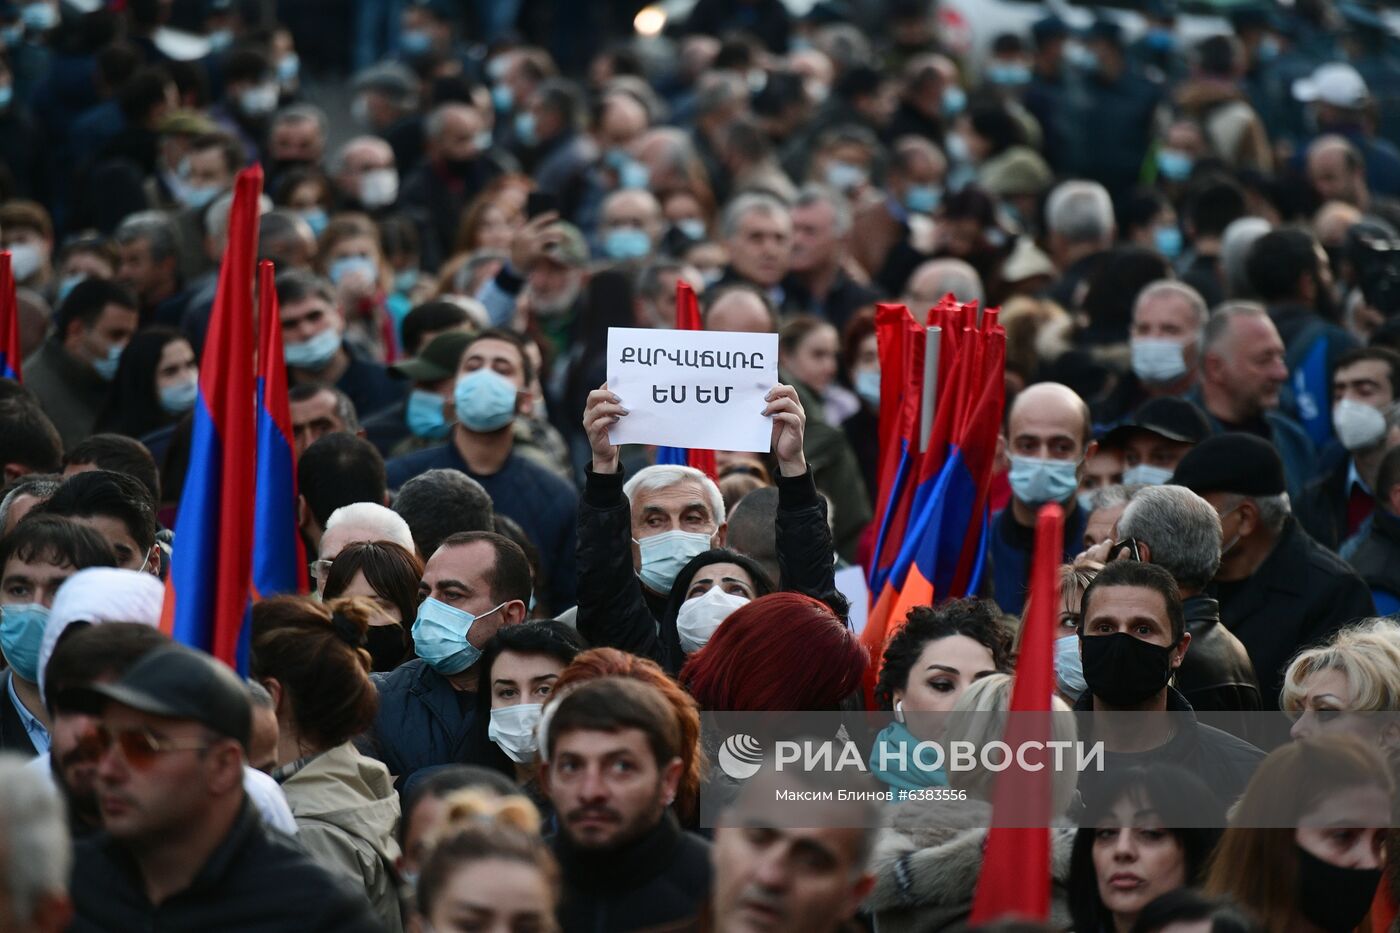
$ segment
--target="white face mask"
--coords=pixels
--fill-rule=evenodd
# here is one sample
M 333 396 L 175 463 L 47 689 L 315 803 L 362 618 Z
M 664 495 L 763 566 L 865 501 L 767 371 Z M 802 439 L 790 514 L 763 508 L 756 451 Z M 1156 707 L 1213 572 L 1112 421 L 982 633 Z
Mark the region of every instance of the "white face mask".
M 362 175 L 359 182 L 359 199 L 366 208 L 375 209 L 392 204 L 397 198 L 399 181 L 397 172 L 391 168 L 370 170 Z
M 1151 384 L 1161 384 L 1173 382 L 1187 372 L 1183 346 L 1176 341 L 1167 339 L 1139 338 L 1131 341 L 1131 365 L 1134 372 L 1142 381 Z
M 43 261 L 39 245 L 31 243 L 16 243 L 10 246 L 12 272 L 16 282 L 22 283 L 38 272 Z
M 500 747 L 510 759 L 518 764 L 531 764 L 537 759 L 539 746 L 537 728 L 541 718 L 542 704 L 534 703 L 491 709 L 488 737 Z
M 1332 413 L 1333 426 L 1336 434 L 1343 447 L 1349 451 L 1363 450 L 1373 446 L 1383 440 L 1386 432 L 1385 416 L 1377 409 L 1367 404 L 1350 399 L 1342 399 L 1334 405 Z
M 688 655 L 705 646 L 723 621 L 733 612 L 750 601 L 745 597 L 725 593 L 720 586 L 713 586 L 707 592 L 682 604 L 677 616 L 677 630 L 682 649 Z
M 1068 696 L 1079 697 L 1087 688 L 1087 683 L 1084 677 L 1078 637 L 1070 636 L 1057 639 L 1054 643 L 1054 665 L 1057 682 L 1061 692 Z

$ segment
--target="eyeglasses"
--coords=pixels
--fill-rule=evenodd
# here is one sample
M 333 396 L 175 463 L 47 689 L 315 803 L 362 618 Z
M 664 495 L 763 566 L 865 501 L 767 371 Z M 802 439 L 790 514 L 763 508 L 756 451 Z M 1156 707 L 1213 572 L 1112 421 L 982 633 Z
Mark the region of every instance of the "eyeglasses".
M 326 577 L 327 577 L 333 561 L 324 559 L 319 559 L 308 563 L 310 577 L 320 585 L 323 585 Z
M 187 741 L 160 739 L 145 728 L 115 730 L 105 725 L 99 725 L 95 730 L 96 747 L 100 754 L 105 754 L 115 744 L 120 748 L 123 756 L 132 767 L 142 770 L 152 767 L 158 754 L 180 751 L 202 751 L 211 748 L 209 743 L 197 740 Z

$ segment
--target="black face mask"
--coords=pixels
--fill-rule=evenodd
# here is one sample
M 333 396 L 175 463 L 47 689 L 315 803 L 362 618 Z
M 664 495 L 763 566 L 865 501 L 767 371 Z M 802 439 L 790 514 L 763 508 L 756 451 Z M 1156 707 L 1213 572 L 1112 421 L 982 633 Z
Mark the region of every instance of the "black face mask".
M 1107 704 L 1119 707 L 1135 706 L 1157 693 L 1166 685 L 1171 673 L 1171 648 L 1150 643 L 1127 633 L 1120 632 L 1108 635 L 1081 636 L 1083 673 L 1090 692 Z
M 1329 933 L 1345 933 L 1354 929 L 1367 914 L 1382 876 L 1382 869 L 1343 868 L 1321 860 L 1299 846 L 1296 850 L 1299 859 L 1297 901 L 1298 908 L 1305 918 Z
M 403 660 L 406 653 L 406 640 L 403 626 L 397 623 L 388 625 L 373 625 L 367 629 L 365 648 L 371 656 L 373 671 L 380 672 L 393 670 Z
M 460 179 L 469 178 L 475 174 L 480 159 L 474 157 L 470 159 L 443 159 L 443 166 L 452 175 Z

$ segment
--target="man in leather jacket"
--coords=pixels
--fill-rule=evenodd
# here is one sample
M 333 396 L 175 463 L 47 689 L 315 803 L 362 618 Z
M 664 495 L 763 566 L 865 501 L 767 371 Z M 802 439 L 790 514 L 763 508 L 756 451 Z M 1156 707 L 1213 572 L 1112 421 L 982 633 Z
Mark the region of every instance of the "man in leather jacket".
M 1175 676 L 1175 686 L 1196 711 L 1211 713 L 1229 712 L 1246 714 L 1261 709 L 1260 690 L 1247 652 L 1239 640 L 1220 623 L 1218 601 L 1203 594 L 1219 567 L 1221 547 L 1220 519 L 1211 505 L 1192 491 L 1179 486 L 1149 486 L 1133 496 L 1117 525 L 1119 539 L 1136 539 L 1140 559 L 1162 567 L 1173 575 L 1182 596 L 1186 630 L 1191 636 L 1190 648 Z M 1246 740 L 1248 715 L 1208 717 L 1213 723 Z

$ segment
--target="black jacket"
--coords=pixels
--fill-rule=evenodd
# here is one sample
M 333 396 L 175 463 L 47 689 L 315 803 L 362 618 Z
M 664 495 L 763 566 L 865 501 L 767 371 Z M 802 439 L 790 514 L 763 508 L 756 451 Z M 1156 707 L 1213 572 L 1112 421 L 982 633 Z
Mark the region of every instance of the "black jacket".
M 476 694 L 459 694 L 446 678 L 421 659 L 413 659 L 388 672 L 372 674 L 372 680 L 378 690 L 379 703 L 373 728 L 358 743 L 362 753 L 383 762 L 395 777 L 397 787 L 402 788 L 406 779 L 420 769 L 437 765 L 468 762 L 471 735 L 476 718 Z
M 1373 513 L 1371 527 L 1351 557 L 1350 564 L 1374 593 L 1381 593 L 1393 597 L 1400 597 L 1400 519 L 1381 508 Z
M 149 904 L 139 870 L 130 853 L 104 832 L 76 843 L 72 888 L 75 916 L 69 933 L 92 931 L 229 931 L 233 933 L 311 933 L 315 931 L 365 933 L 381 930 L 363 893 L 338 880 L 315 862 L 290 838 L 264 828 L 255 808 L 246 799 L 231 831 L 198 872 L 190 886 L 157 906 Z
M 622 491 L 624 474 L 595 474 L 589 466 L 583 495 L 579 501 L 577 566 L 578 574 L 578 631 L 593 647 L 614 647 L 655 660 L 671 673 L 678 672 L 685 659 L 673 622 L 661 629 L 657 622 L 665 616 L 668 595 L 657 596 L 644 590 L 632 562 L 630 504 Z M 776 550 L 780 572 L 779 589 L 803 593 L 826 603 L 840 616 L 845 617 L 849 605 L 835 588 L 832 540 L 824 502 L 818 497 L 810 470 L 801 477 L 776 477 L 779 499 L 776 517 Z
M 1289 660 L 1301 649 L 1321 642 L 1342 626 L 1374 614 L 1373 600 L 1364 581 L 1345 562 L 1309 537 L 1294 517 L 1287 518 L 1273 551 L 1250 578 L 1235 586 L 1219 587 L 1221 621 L 1244 645 L 1252 661 L 1266 710 L 1278 709 L 1283 673 Z
M 1258 712 L 1261 707 L 1260 692 L 1249 655 L 1239 639 L 1220 623 L 1219 603 L 1207 596 L 1194 596 L 1183 600 L 1186 630 L 1193 637 L 1173 684 L 1195 710 L 1206 712 Z M 1235 736 L 1250 738 L 1246 725 L 1250 717 L 1242 715 L 1237 717 L 1211 716 L 1212 720 Z
M 1178 690 L 1168 686 L 1166 714 L 1175 716 L 1175 732 L 1166 744 L 1146 752 L 1132 753 L 1105 753 L 1103 771 L 1087 768 L 1080 775 L 1078 793 L 1082 804 L 1092 807 L 1096 792 L 1112 773 L 1136 767 L 1151 767 L 1168 764 L 1184 768 L 1199 777 L 1216 795 L 1225 809 L 1240 797 L 1264 754 L 1260 749 L 1228 733 L 1199 722 L 1191 706 Z M 1088 747 L 1095 741 L 1092 728 L 1092 717 L 1080 716 L 1080 741 Z M 1075 711 L 1083 713 L 1093 711 L 1093 697 L 1087 690 L 1075 705 Z M 1155 715 L 1145 713 L 1112 715 Z
M 1327 472 L 1308 483 L 1295 509 L 1295 513 L 1304 530 L 1322 546 L 1335 550 L 1351 535 L 1348 525 L 1350 500 L 1348 481 L 1352 461 L 1350 456 L 1344 456 Z
M 563 933 L 621 933 L 668 924 L 695 916 L 709 896 L 711 875 L 708 843 L 699 836 L 682 831 L 669 809 L 655 828 L 636 841 L 609 852 L 576 849 L 561 831 L 551 842 L 561 868 L 564 892 L 557 915 Z

